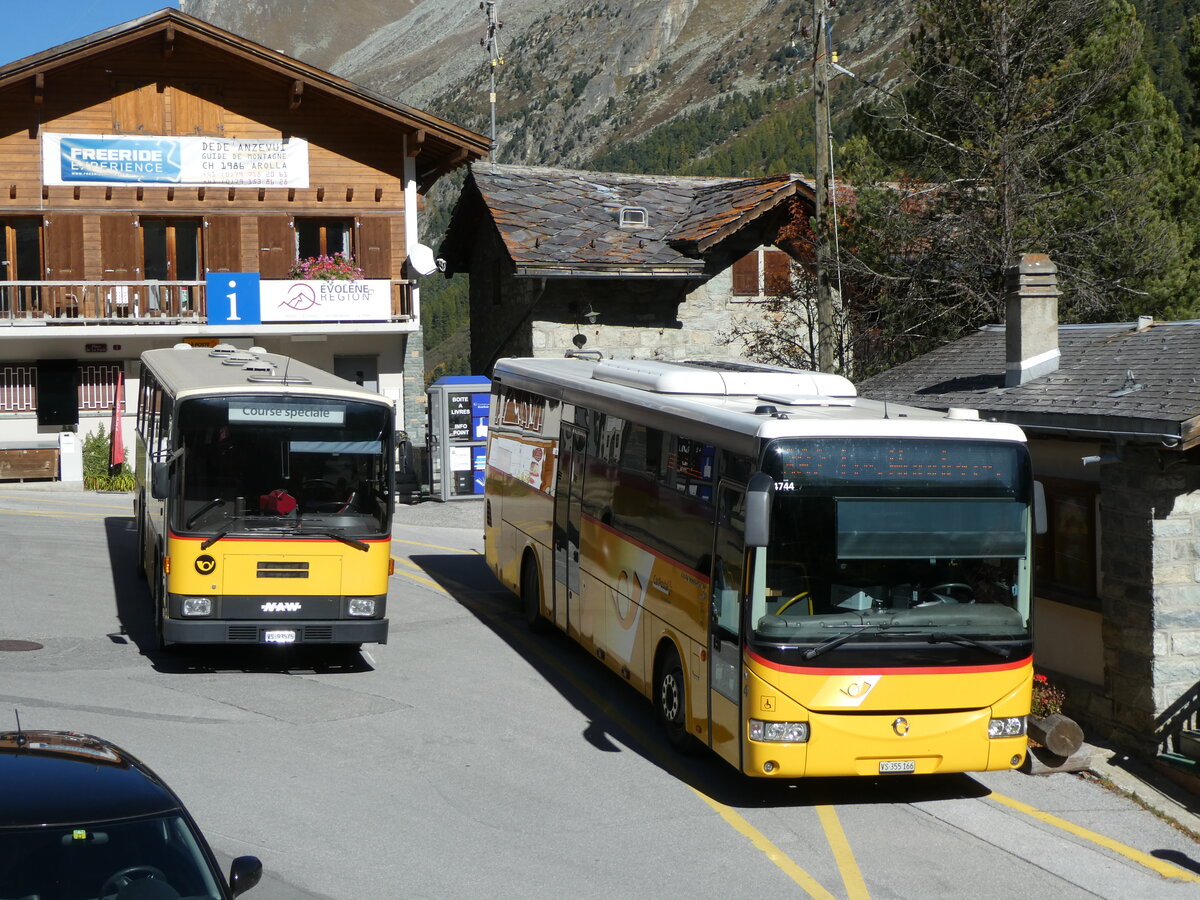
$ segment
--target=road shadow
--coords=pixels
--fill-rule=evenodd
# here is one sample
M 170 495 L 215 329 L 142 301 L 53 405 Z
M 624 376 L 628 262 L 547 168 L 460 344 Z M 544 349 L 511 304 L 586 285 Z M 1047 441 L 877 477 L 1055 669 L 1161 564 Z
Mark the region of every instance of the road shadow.
M 105 530 L 119 629 L 106 635 L 115 644 L 133 644 L 151 664 L 155 671 L 167 674 L 205 674 L 229 672 L 303 674 L 348 674 L 374 671 L 362 652 L 342 646 L 295 645 L 287 646 L 244 645 L 176 645 L 164 650 L 157 647 L 152 601 L 148 581 L 136 571 L 137 540 L 136 521 L 132 516 L 110 516 L 105 519 Z
M 830 805 L 910 803 L 985 797 L 992 791 L 968 775 L 949 775 L 803 779 L 798 781 L 747 778 L 706 748 L 698 746 L 695 755 L 679 753 L 669 744 L 656 719 L 652 703 L 617 674 L 556 628 L 547 634 L 533 634 L 521 619 L 517 598 L 499 584 L 481 556 L 454 554 L 419 554 L 409 559 L 519 656 L 580 713 L 587 723 L 580 735 L 581 749 L 597 752 L 618 752 L 628 749 L 712 799 L 731 807 L 770 808 Z

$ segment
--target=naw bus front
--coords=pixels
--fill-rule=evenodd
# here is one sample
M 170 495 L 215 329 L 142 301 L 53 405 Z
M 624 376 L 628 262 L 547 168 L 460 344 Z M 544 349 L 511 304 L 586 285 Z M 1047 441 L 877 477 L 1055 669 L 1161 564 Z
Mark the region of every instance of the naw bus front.
M 1011 769 L 1024 760 L 1032 678 L 1030 615 L 1033 487 L 1027 450 L 1020 440 L 825 438 L 776 440 L 768 445 L 748 494 L 742 683 L 742 768 L 747 774 L 778 777 L 941 773 Z
M 154 464 L 154 495 L 163 502 L 160 558 L 150 561 L 159 643 L 357 644 L 385 641 L 392 505 L 394 411 L 388 400 L 329 396 L 308 396 L 266 391 L 260 394 L 182 396 L 177 403 L 170 458 Z

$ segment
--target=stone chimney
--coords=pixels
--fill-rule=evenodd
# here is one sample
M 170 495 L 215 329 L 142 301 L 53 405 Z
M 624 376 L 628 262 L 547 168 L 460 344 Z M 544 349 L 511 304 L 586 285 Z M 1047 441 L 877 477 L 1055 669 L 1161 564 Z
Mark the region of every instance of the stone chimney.
M 1057 268 L 1046 254 L 1023 254 L 1019 263 L 1006 268 L 1006 363 L 1005 386 L 1010 388 L 1058 370 L 1059 362 L 1057 301 L 1060 295 L 1057 285 Z

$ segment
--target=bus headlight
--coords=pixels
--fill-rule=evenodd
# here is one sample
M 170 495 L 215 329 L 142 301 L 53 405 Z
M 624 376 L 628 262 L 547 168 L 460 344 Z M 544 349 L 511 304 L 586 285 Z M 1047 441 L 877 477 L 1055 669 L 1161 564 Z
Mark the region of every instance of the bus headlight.
M 807 742 L 809 738 L 809 724 L 805 722 L 787 722 L 750 719 L 750 739 L 755 741 L 772 742 Z
M 376 615 L 376 600 L 372 597 L 358 597 L 348 599 L 348 614 L 352 616 L 365 617 L 370 617 Z
M 207 597 L 187 597 L 182 600 L 181 609 L 182 615 L 198 617 L 201 616 L 211 616 L 213 609 L 212 599 Z
M 1026 734 L 1027 726 L 1027 719 L 1024 715 L 1017 717 L 993 718 L 989 720 L 988 731 L 989 738 L 1001 738 L 1018 737 Z

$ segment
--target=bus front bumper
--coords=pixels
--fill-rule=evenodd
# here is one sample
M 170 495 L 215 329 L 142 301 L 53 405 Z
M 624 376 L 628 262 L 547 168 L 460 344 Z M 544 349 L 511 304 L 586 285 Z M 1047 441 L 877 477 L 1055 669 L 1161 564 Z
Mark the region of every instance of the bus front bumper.
M 386 644 L 389 621 L 385 618 L 369 620 L 325 620 L 289 622 L 266 620 L 182 620 L 166 619 L 163 623 L 163 640 L 169 644 L 284 644 L 325 645 L 375 643 Z

